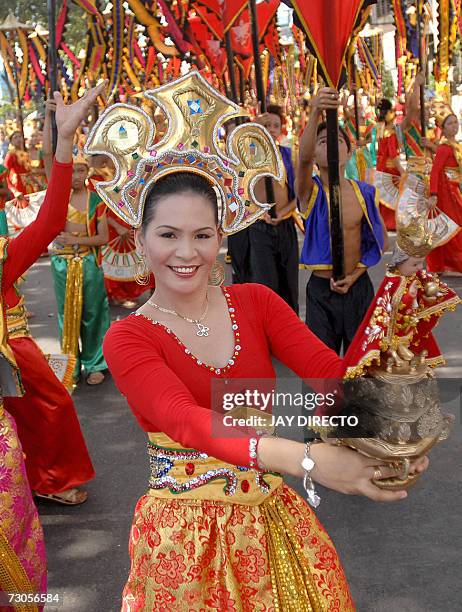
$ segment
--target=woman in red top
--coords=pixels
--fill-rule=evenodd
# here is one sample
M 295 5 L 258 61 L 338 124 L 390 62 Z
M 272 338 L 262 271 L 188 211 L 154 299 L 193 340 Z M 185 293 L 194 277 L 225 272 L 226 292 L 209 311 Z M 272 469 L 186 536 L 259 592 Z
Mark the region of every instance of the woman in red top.
M 61 99 L 57 109 L 58 141 L 50 184 L 37 220 L 27 227 L 21 235 L 13 240 L 0 236 L 0 279 L 1 283 L 0 308 L 0 572 L 0 591 L 20 594 L 46 594 L 46 567 L 43 534 L 36 509 L 32 499 L 23 459 L 22 434 L 18 436 L 15 422 L 10 413 L 19 405 L 24 409 L 28 439 L 33 440 L 34 450 L 48 459 L 48 477 L 51 482 L 54 469 L 59 479 L 63 461 L 69 458 L 69 452 L 63 445 L 69 444 L 74 450 L 80 451 L 79 442 L 85 447 L 71 399 L 62 412 L 58 404 L 57 387 L 65 392 L 50 369 L 43 355 L 31 338 L 16 339 L 17 329 L 11 327 L 10 313 L 19 304 L 14 285 L 65 225 L 72 174 L 72 142 L 74 131 L 102 89 L 98 88 L 70 107 L 65 107 Z M 35 415 L 38 406 L 51 400 L 48 410 Z M 22 605 L 24 609 L 43 609 L 40 605 Z M 74 464 L 67 467 L 83 470 L 87 467 Z M 82 459 L 82 454 L 70 460 L 76 462 Z M 54 416 L 53 411 L 60 412 L 61 419 Z M 0 610 L 10 608 L 0 603 Z M 25 444 L 28 456 L 31 449 Z M 22 398 L 12 397 L 24 393 Z M 92 466 L 88 459 L 92 476 Z
M 345 612 L 355 610 L 335 547 L 307 504 L 282 481 L 280 473 L 305 478 L 308 498 L 315 507 L 319 502 L 311 478 L 342 493 L 363 494 L 375 500 L 390 501 L 405 498 L 406 492 L 382 491 L 370 482 L 378 468 L 383 479 L 397 472 L 349 449 L 321 443 L 305 445 L 288 439 L 260 436 L 252 426 L 241 429 L 235 413 L 223 415 L 223 401 L 234 393 L 252 390 L 248 379 L 257 379 L 273 389 L 275 374 L 272 358 L 276 357 L 303 378 L 341 378 L 344 368 L 342 360 L 317 339 L 279 295 L 258 283 L 220 287 L 208 283 L 221 244 L 216 185 L 205 170 L 187 169 L 186 162 L 193 164 L 203 154 L 188 151 L 178 164 L 181 148 L 169 157 L 178 168 L 159 178 L 143 199 L 142 226 L 136 233 L 137 248 L 157 281 L 153 297 L 135 313 L 113 324 L 106 336 L 103 349 L 116 383 L 148 437 L 151 472 L 148 493 L 138 501 L 130 537 L 131 570 L 123 595 L 123 610 L 186 609 L 257 610 L 341 610 Z M 98 134 L 106 135 L 104 115 L 89 138 L 89 150 L 101 147 Z M 125 146 L 127 160 L 133 148 L 117 142 L 118 128 L 114 111 L 107 112 L 116 148 Z M 182 110 L 191 105 L 198 115 L 206 105 L 193 87 L 194 100 L 180 101 Z M 426 458 L 412 467 L 422 471 L 427 465 Z M 100 194 L 109 203 L 111 194 L 101 188 Z M 155 163 L 148 159 L 150 174 Z M 143 168 L 135 176 L 144 177 Z
M 460 144 L 455 140 L 459 127 L 459 123 L 456 115 L 446 109 L 446 113 L 436 119 L 443 131 L 443 137 L 437 149 L 432 168 L 430 179 L 430 188 L 433 204 L 436 200 L 437 207 L 451 218 L 458 226 L 462 229 L 462 197 L 460 188 L 462 179 L 462 152 Z M 462 234 L 460 231 L 448 242 L 434 249 L 427 257 L 427 268 L 431 272 L 462 274 Z
M 400 157 L 399 144 L 394 123 L 395 122 L 396 114 L 392 107 L 392 103 L 386 99 L 382 99 L 378 108 L 379 113 L 378 118 L 377 133 L 378 145 L 376 171 L 383 172 L 395 177 L 400 177 L 403 171 L 400 162 Z M 380 203 L 380 212 L 388 230 L 396 230 L 395 215 L 395 211 L 382 202 Z

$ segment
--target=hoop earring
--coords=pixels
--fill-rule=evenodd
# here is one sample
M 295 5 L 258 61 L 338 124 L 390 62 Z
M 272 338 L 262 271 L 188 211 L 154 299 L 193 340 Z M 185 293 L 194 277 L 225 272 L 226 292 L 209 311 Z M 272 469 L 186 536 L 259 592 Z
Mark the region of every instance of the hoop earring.
M 137 283 L 142 286 L 147 286 L 150 282 L 151 272 L 148 267 L 144 256 L 141 256 L 135 266 L 134 278 Z
M 223 285 L 225 278 L 225 273 L 223 265 L 217 260 L 216 260 L 210 272 L 209 277 L 209 284 L 215 286 L 219 286 Z

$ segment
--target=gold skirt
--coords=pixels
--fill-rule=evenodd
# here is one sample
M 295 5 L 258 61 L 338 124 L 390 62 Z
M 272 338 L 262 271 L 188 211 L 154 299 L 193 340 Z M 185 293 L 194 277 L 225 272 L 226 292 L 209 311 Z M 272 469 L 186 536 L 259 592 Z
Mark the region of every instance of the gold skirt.
M 152 489 L 138 501 L 130 535 L 129 548 L 131 563 L 130 574 L 123 593 L 122 612 L 161 611 L 196 612 L 200 610 L 297 612 L 322 611 L 351 612 L 355 609 L 338 555 L 328 535 L 307 503 L 285 484 L 280 484 L 260 500 L 245 503 L 248 487 L 238 487 L 235 499 L 216 499 L 218 487 L 221 495 L 223 482 L 217 478 L 186 494 L 169 492 L 169 488 Z M 244 477 L 250 484 L 252 471 L 244 472 L 232 465 L 241 483 Z M 179 473 L 181 462 L 175 461 L 171 473 Z M 205 460 L 208 471 L 213 457 Z M 202 469 L 196 459 L 197 474 Z M 221 467 L 230 465 L 213 460 Z M 205 499 L 208 489 L 211 499 Z M 188 460 L 189 472 L 193 463 Z

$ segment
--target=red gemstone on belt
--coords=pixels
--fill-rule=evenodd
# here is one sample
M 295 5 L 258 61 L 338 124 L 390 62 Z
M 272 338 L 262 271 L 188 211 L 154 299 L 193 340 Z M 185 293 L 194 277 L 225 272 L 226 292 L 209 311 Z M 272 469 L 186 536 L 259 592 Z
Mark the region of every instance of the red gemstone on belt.
M 247 480 L 243 480 L 241 484 L 241 488 L 244 493 L 247 493 L 249 490 L 250 486 L 248 481 Z
M 195 467 L 193 463 L 187 463 L 185 467 L 185 471 L 187 475 L 191 475 L 194 473 L 195 469 Z

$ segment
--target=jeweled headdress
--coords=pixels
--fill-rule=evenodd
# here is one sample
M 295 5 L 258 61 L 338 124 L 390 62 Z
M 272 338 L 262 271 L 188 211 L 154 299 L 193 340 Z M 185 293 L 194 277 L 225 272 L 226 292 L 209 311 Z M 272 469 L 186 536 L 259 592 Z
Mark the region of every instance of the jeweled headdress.
M 438 127 L 442 128 L 444 123 L 449 116 L 456 115 L 452 109 L 446 101 L 440 100 L 434 100 L 432 107 L 432 114 L 434 115 L 436 123 L 437 123 Z
M 283 166 L 278 148 L 265 128 L 255 123 L 247 123 L 236 127 L 228 137 L 225 151 L 220 147 L 218 131 L 225 121 L 245 114 L 240 107 L 219 93 L 195 70 L 179 79 L 143 94 L 158 104 L 166 116 L 168 125 L 166 133 L 159 142 L 155 142 L 155 124 L 149 115 L 137 107 L 119 103 L 108 108 L 101 116 L 90 133 L 85 148 L 87 154 L 106 154 L 113 160 L 116 170 L 113 180 L 94 184 L 101 198 L 117 215 L 135 228 L 141 225 L 146 197 L 152 185 L 162 177 L 175 172 L 189 172 L 201 175 L 211 183 L 217 194 L 222 232 L 232 234 L 251 224 L 268 211 L 271 205 L 259 202 L 254 193 L 255 183 L 265 175 L 281 182 L 283 175 Z

